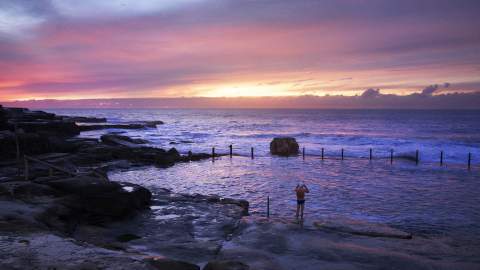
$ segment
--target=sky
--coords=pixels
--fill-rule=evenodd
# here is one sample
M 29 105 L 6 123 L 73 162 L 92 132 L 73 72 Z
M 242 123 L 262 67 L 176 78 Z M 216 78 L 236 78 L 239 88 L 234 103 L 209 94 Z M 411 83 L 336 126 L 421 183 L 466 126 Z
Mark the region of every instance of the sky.
M 108 1 L 88 0 L 1 0 L 0 7 L 0 101 L 55 99 L 119 99 L 201 97 L 246 97 L 353 96 L 383 100 L 377 97 L 392 96 L 418 98 L 456 93 L 465 94 L 465 100 L 480 89 L 480 0 L 405 0 L 401 1 L 367 0 L 234 0 L 112 0 Z

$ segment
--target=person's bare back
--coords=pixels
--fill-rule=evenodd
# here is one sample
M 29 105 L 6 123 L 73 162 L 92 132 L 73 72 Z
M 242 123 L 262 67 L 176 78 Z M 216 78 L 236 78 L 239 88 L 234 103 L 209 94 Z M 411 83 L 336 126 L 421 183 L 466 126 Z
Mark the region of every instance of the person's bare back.
M 296 218 L 298 218 L 300 211 L 300 215 L 303 220 L 304 207 L 305 201 L 305 193 L 309 193 L 309 191 L 308 187 L 304 184 L 300 185 L 297 185 L 295 189 L 297 199 L 297 203 Z

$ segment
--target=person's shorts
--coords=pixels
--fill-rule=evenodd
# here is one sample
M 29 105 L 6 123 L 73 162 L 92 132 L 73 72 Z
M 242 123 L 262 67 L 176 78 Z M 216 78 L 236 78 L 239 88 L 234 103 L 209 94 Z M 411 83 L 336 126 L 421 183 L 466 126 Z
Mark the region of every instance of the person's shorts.
M 302 205 L 305 203 L 305 200 L 297 200 L 297 204 Z

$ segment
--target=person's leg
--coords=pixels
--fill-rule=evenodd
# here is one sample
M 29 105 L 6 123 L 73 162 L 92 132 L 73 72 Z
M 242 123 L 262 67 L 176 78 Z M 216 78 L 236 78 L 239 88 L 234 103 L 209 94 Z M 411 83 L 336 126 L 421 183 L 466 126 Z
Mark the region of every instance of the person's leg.
M 304 213 L 304 203 L 302 203 L 301 206 L 301 219 L 303 219 Z
M 300 205 L 301 206 L 297 201 L 296 215 L 297 220 L 299 216 Z

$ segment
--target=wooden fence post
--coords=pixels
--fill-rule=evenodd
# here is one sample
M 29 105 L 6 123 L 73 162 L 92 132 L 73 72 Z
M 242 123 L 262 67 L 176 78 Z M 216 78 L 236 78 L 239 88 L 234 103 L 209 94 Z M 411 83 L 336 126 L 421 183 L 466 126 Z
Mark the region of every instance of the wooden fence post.
M 372 160 L 373 155 L 372 154 L 372 148 L 370 148 L 369 151 L 369 160 Z
M 443 149 L 440 153 L 440 166 L 444 165 L 443 164 L 443 155 L 444 157 Z
M 392 165 L 393 161 L 393 151 L 395 150 L 391 149 L 390 154 L 390 162 Z
M 29 179 L 29 164 L 28 160 L 26 156 L 24 156 L 24 163 L 25 167 L 24 168 L 24 172 L 25 180 L 28 181 Z
M 321 151 L 321 159 L 324 160 L 324 148 L 322 148 Z
M 341 152 L 341 160 L 344 160 L 344 150 L 342 147 Z
M 251 159 L 254 159 L 254 149 L 255 148 L 251 147 Z
M 416 164 L 417 166 L 419 162 L 419 150 L 416 150 L 415 160 Z
M 229 146 L 230 154 L 230 158 L 232 158 L 233 154 L 233 146 L 231 143 Z
M 468 170 L 470 170 L 471 166 L 471 153 L 468 153 Z
M 304 161 L 305 159 L 305 147 L 303 147 L 302 151 L 302 155 Z
M 270 200 L 268 195 L 267 197 L 267 217 L 268 219 L 270 215 L 269 211 L 270 213 Z
M 216 161 L 215 160 L 215 147 L 212 147 L 212 162 Z

